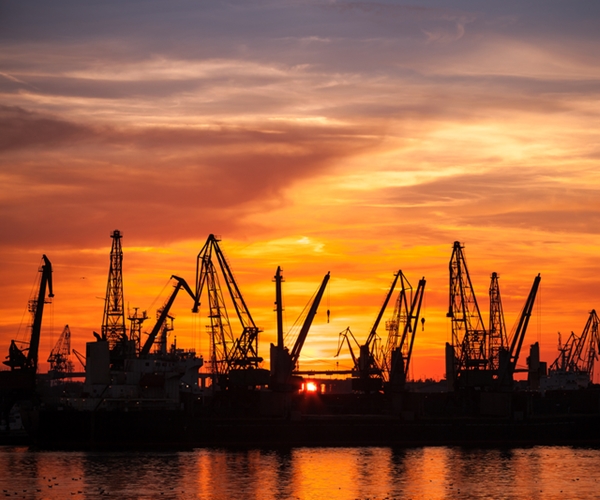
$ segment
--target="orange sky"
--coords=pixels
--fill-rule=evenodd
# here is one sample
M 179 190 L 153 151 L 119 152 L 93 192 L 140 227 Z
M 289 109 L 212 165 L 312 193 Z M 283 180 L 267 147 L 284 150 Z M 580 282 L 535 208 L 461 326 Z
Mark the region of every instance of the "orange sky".
M 540 294 L 525 345 L 541 340 L 543 358 L 550 363 L 556 356 L 557 333 L 581 332 L 590 310 L 598 307 L 599 125 L 600 66 L 598 62 L 600 7 L 591 2 L 568 5 L 558 1 L 492 6 L 473 1 L 381 2 L 235 2 L 200 4 L 181 2 L 106 2 L 91 7 L 68 1 L 3 4 L 0 14 L 0 205 L 3 235 L 0 241 L 0 349 L 23 332 L 28 320 L 26 306 L 43 252 L 54 264 L 55 301 L 45 318 L 40 352 L 45 359 L 65 324 L 70 324 L 74 347 L 81 351 L 101 324 L 112 230 L 123 231 L 125 301 L 153 316 L 167 296 L 163 287 L 172 273 L 194 281 L 196 255 L 210 233 L 218 234 L 256 322 L 264 329 L 259 348 L 264 357 L 275 334 L 273 275 L 278 264 L 285 270 L 286 325 L 290 327 L 326 272 L 331 271 L 331 287 L 324 300 L 332 312 L 329 325 L 322 309 L 304 348 L 301 366 L 348 367 L 348 355 L 334 360 L 339 332 L 349 326 L 360 341 L 365 339 L 396 270 L 401 268 L 414 286 L 426 276 L 425 331 L 418 331 L 413 360 L 414 378 L 443 376 L 443 345 L 451 337 L 448 319 L 448 264 L 454 240 L 463 242 L 480 306 L 487 321 L 489 274 L 499 272 L 507 324 L 512 327 L 537 273 L 542 275 Z M 175 308 L 177 343 L 207 353 L 206 318 L 193 316 L 183 295 Z

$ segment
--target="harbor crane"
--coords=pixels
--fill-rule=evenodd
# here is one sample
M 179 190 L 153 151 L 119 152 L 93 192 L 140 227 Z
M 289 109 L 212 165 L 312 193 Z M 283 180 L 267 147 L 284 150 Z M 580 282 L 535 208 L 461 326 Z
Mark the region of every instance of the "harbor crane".
M 407 378 L 418 323 L 425 285 L 425 278 L 421 279 L 416 292 L 413 297 L 413 289 L 403 272 L 399 270 L 394 276 L 393 281 L 364 344 L 360 345 L 356 340 L 349 327 L 340 334 L 337 357 L 345 343 L 348 347 L 354 366 L 352 371 L 353 377 L 352 382 L 353 390 L 363 392 L 370 392 L 379 391 L 384 384 L 393 391 L 400 391 L 404 389 Z M 400 290 L 395 304 L 395 308 L 392 318 L 385 323 L 388 335 L 384 348 L 378 348 L 378 340 L 377 331 L 397 284 L 400 280 Z M 359 349 L 359 357 L 355 355 L 350 338 Z
M 399 392 L 404 390 L 408 378 L 414 343 L 419 320 L 419 318 L 424 329 L 425 318 L 420 318 L 420 314 L 422 305 L 426 282 L 424 277 L 420 279 L 414 294 L 411 286 L 404 274 L 400 271 L 401 288 L 396 303 L 394 313 L 391 319 L 386 322 L 386 327 L 388 331 L 388 337 L 383 356 L 383 369 L 384 382 L 392 392 Z
M 36 296 L 28 302 L 28 309 L 32 316 L 30 327 L 30 338 L 28 343 L 11 340 L 7 359 L 2 363 L 10 367 L 10 371 L 0 371 L 0 420 L 6 419 L 11 408 L 17 401 L 30 397 L 36 389 L 36 375 L 38 364 L 38 357 L 44 306 L 45 304 L 52 303 L 50 299 L 54 297 L 52 282 L 52 265 L 47 256 L 43 254 L 42 262 L 39 272 L 39 284 Z M 24 344 L 21 348 L 18 344 Z
M 512 386 L 514 374 L 541 279 L 539 274 L 535 279 L 510 341 L 506 336 L 497 274 L 493 272 L 490 287 L 490 328 L 486 331 L 482 318 L 466 263 L 462 245 L 458 241 L 453 244 L 453 250 L 449 265 L 450 282 L 449 287 L 449 310 L 447 316 L 451 319 L 452 331 L 452 344 L 446 345 L 446 376 L 452 388 L 479 387 L 498 388 L 506 389 Z
M 278 266 L 274 280 L 276 285 L 277 338 L 277 345 L 271 344 L 270 356 L 271 360 L 271 379 L 270 386 L 274 389 L 280 391 L 287 391 L 297 389 L 300 382 L 293 376 L 298 367 L 299 358 L 326 288 L 330 277 L 329 272 L 325 275 L 318 289 L 309 303 L 310 305 L 303 322 L 290 351 L 285 345 L 282 314 L 283 310 L 281 284 L 283 280 L 281 268 Z M 288 333 L 288 341 L 292 339 L 292 334 Z
M 52 264 L 44 254 L 42 257 L 43 263 L 40 269 L 41 274 L 37 297 L 29 301 L 28 310 L 32 314 L 31 333 L 30 340 L 27 347 L 23 348 L 18 348 L 17 341 L 12 340 L 9 349 L 8 359 L 3 363 L 11 368 L 11 370 L 20 370 L 29 371 L 35 374 L 37 369 L 40 338 L 43 313 L 45 304 L 50 302 L 50 298 L 54 297 L 52 285 Z
M 183 278 L 174 275 L 170 277 L 177 282 L 170 296 L 165 303 L 159 310 L 157 321 L 145 342 L 140 352 L 140 356 L 144 357 L 148 355 L 159 333 L 163 331 L 166 322 L 169 317 L 169 312 L 180 290 L 183 288 L 195 302 L 196 297 L 194 293 L 191 289 L 188 284 Z
M 359 346 L 359 354 L 355 368 L 356 375 L 353 379 L 353 390 L 365 392 L 371 392 L 380 390 L 382 386 L 382 377 L 383 371 L 381 355 L 378 351 L 377 346 L 377 330 L 393 293 L 399 278 L 403 273 L 399 270 L 394 276 L 392 283 L 371 329 L 364 344 Z
M 555 378 L 561 377 L 566 378 L 576 378 L 579 386 L 588 386 L 593 380 L 595 362 L 598 358 L 598 353 L 600 349 L 600 336 L 599 331 L 600 320 L 595 310 L 591 310 L 581 335 L 577 336 L 573 331 L 566 342 L 562 345 L 559 334 L 558 356 L 551 365 L 549 369 L 549 376 Z
M 47 361 L 50 365 L 49 373 L 52 378 L 64 378 L 69 376 L 74 370 L 73 362 L 69 358 L 71 351 L 71 332 L 67 323 L 64 328 L 55 345 L 51 351 Z
M 449 291 L 449 309 L 446 317 L 451 318 L 452 326 L 452 332 L 453 364 L 451 373 L 458 376 L 475 371 L 482 371 L 487 368 L 488 362 L 486 348 L 486 332 L 464 256 L 463 247 L 457 240 L 453 246 L 453 250 L 449 265 L 450 276 Z
M 197 256 L 196 286 L 193 312 L 197 313 L 200 307 L 202 295 L 206 290 L 210 320 L 209 331 L 211 347 L 211 363 L 214 380 L 218 379 L 224 384 L 231 383 L 247 386 L 261 385 L 268 382 L 268 372 L 259 368 L 263 358 L 258 355 L 258 335 L 261 330 L 256 326 L 225 256 L 220 247 L 218 238 L 211 234 Z M 222 289 L 220 283 L 218 270 L 221 274 L 242 329 L 241 335 L 234 337 Z
M 535 300 L 541 279 L 539 274 L 535 278 L 531 289 L 519 318 L 516 328 L 511 336 L 509 347 L 500 351 L 500 363 L 498 379 L 500 388 L 512 388 L 513 381 L 513 377 L 517 369 L 516 367 L 527 329 L 533 310 Z

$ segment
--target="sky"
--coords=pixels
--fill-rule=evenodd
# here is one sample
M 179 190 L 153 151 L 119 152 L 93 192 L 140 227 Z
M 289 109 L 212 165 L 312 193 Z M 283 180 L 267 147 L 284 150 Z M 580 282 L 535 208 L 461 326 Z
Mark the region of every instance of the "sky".
M 27 308 L 43 253 L 52 261 L 55 297 L 45 313 L 41 345 L 41 367 L 66 323 L 72 331 L 72 347 L 82 352 L 101 324 L 113 229 L 122 231 L 124 296 L 128 307 L 148 311 L 147 331 L 168 294 L 173 273 L 194 283 L 197 255 L 209 234 L 217 234 L 255 321 L 262 330 L 258 352 L 268 358 L 268 344 L 275 341 L 274 276 L 278 264 L 284 269 L 285 329 L 290 328 L 328 271 L 332 279 L 323 304 L 332 312 L 328 323 L 322 306 L 301 356 L 300 367 L 348 368 L 351 360 L 345 351 L 336 359 L 339 333 L 349 326 L 359 341 L 366 339 L 396 271 L 402 270 L 414 287 L 425 276 L 424 327 L 416 336 L 411 376 L 440 379 L 444 374 L 444 345 L 451 337 L 448 310 L 448 265 L 454 240 L 464 244 L 468 266 L 483 316 L 487 322 L 489 275 L 498 272 L 507 326 L 512 328 L 537 273 L 543 278 L 525 345 L 540 341 L 543 360 L 550 364 L 557 355 L 557 334 L 581 333 L 591 309 L 599 307 L 600 189 L 600 4 L 592 1 L 320 1 L 303 0 L 213 1 L 0 1 L 0 221 L 0 358 L 12 339 L 27 337 Z M 180 296 L 174 310 L 177 344 L 207 354 L 206 314 L 192 315 L 190 298 Z

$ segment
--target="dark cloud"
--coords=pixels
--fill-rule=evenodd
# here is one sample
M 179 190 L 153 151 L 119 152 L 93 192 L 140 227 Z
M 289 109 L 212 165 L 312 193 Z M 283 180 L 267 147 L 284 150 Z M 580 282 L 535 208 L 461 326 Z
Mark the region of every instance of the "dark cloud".
M 230 126 L 206 130 L 181 127 L 98 127 L 84 126 L 17 108 L 1 109 L 0 127 L 7 133 L 0 144 L 5 155 L 0 164 L 12 192 L 0 205 L 0 210 L 5 229 L 11 232 L 10 246 L 22 244 L 36 245 L 41 241 L 59 243 L 65 233 L 72 235 L 71 244 L 77 245 L 94 234 L 101 225 L 118 225 L 143 241 L 167 234 L 174 240 L 190 238 L 190 231 L 204 235 L 215 227 L 232 230 L 244 227 L 244 216 L 261 207 L 283 203 L 285 192 L 301 179 L 326 171 L 335 161 L 374 145 L 374 140 L 338 127 L 275 125 L 268 131 Z
M 8 151 L 40 146 L 57 147 L 82 141 L 94 135 L 94 131 L 89 127 L 46 116 L 17 107 L 0 105 L 0 154 Z

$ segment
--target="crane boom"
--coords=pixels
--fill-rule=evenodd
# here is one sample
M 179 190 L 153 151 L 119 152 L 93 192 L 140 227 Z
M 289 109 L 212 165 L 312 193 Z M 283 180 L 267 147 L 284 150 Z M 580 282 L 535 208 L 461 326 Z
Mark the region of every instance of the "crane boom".
M 35 371 L 37 370 L 39 346 L 40 341 L 42 320 L 46 294 L 46 286 L 48 290 L 48 298 L 54 298 L 52 282 L 52 265 L 46 255 L 42 255 L 44 263 L 41 270 L 42 276 L 37 300 L 35 302 L 34 321 L 33 319 L 31 338 L 27 359 L 27 364 Z
M 394 290 L 399 277 L 403 273 L 399 270 L 398 272 L 394 274 L 394 278 L 380 310 L 372 327 L 365 343 L 365 346 L 370 346 L 374 338 L 375 338 L 377 329 L 389 302 Z
M 317 311 L 330 277 L 330 271 L 325 276 L 318 290 L 305 320 L 290 354 L 291 355 L 292 367 L 295 368 L 297 364 L 301 351 Z
M 195 296 L 188 284 L 183 278 L 174 275 L 170 277 L 177 281 L 173 291 L 165 304 L 161 309 L 160 314 L 140 353 L 140 356 L 144 356 L 148 355 L 153 344 L 158 334 L 162 329 L 165 322 L 168 316 L 169 312 L 180 289 L 184 288 L 192 298 L 192 300 L 195 300 Z

